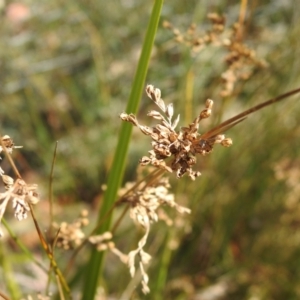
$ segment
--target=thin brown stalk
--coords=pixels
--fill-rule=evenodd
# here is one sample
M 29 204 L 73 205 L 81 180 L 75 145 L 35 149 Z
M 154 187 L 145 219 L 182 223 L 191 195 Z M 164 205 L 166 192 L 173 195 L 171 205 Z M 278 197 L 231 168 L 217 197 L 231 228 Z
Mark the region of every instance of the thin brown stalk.
M 48 236 L 51 237 L 52 235 L 52 224 L 54 219 L 53 206 L 53 177 L 54 167 L 56 159 L 56 155 L 57 151 L 58 142 L 57 140 L 55 145 L 52 162 L 51 169 L 49 177 L 49 189 L 48 194 L 50 210 L 49 209 L 50 217 L 49 223 Z
M 53 253 L 46 241 L 39 227 L 38 223 L 36 219 L 33 211 L 32 206 L 30 203 L 28 203 L 30 207 L 30 211 L 36 228 L 41 244 L 45 251 L 51 263 L 51 265 L 55 273 L 59 278 L 62 285 L 68 294 L 70 294 L 70 289 L 67 283 L 54 258 L 54 257 Z
M 61 284 L 60 278 L 56 275 L 56 279 L 58 288 L 59 294 L 61 300 L 65 300 L 64 294 L 63 291 Z
M 10 300 L 10 298 L 9 298 L 1 292 L 0 293 L 0 297 L 1 297 L 5 300 Z
M 47 282 L 45 294 L 49 294 L 49 290 L 51 281 L 51 275 L 50 277 L 52 270 L 52 265 L 50 261 L 50 265 L 48 271 L 48 280 Z M 59 232 L 60 232 L 60 228 L 59 228 L 56 233 L 54 240 L 51 247 L 52 251 L 53 254 L 54 249 L 55 249 L 58 238 Z
M 30 259 L 45 272 L 47 273 L 47 271 L 46 267 L 41 264 L 40 262 L 35 259 L 30 251 L 25 247 L 21 241 L 13 232 L 10 228 L 8 224 L 4 218 L 3 218 L 1 222 L 5 227 L 11 237 L 19 247 L 26 255 L 29 259 Z
M 236 121 L 241 121 L 247 116 L 259 110 L 276 102 L 278 102 L 286 98 L 296 94 L 300 92 L 300 88 L 298 88 L 281 95 L 264 102 L 253 107 L 229 119 L 220 124 L 212 129 L 201 135 L 200 139 L 208 139 L 218 134 L 223 133 L 227 130 L 233 126 L 228 126 L 229 125 L 234 125 L 240 123 Z
M 246 0 L 241 0 L 241 3 L 239 15 L 239 26 L 237 36 L 237 40 L 240 41 L 241 41 L 243 36 L 244 24 L 246 12 L 247 4 L 248 1 Z

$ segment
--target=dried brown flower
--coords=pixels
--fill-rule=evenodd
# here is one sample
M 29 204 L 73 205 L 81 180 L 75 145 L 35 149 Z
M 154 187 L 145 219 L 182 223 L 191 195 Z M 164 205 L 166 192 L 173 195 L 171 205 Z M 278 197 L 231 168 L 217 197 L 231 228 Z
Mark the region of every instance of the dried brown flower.
M 30 296 L 32 295 L 29 295 L 25 298 L 20 299 L 22 300 L 49 300 L 51 299 L 50 296 L 43 295 L 41 294 L 37 294 L 36 297 Z
M 165 170 L 169 172 L 175 172 L 178 178 L 182 177 L 186 173 L 193 180 L 200 175 L 200 172 L 191 169 L 196 162 L 196 154 L 206 155 L 213 151 L 214 144 L 220 144 L 227 147 L 233 142 L 223 135 L 215 134 L 205 136 L 201 136 L 198 132 L 199 124 L 201 120 L 210 117 L 213 104 L 213 101 L 209 99 L 206 102 L 206 107 L 193 122 L 187 127 L 183 127 L 178 131 L 175 130 L 179 122 L 179 115 L 173 120 L 174 111 L 173 104 L 166 105 L 161 96 L 161 91 L 153 86 L 149 84 L 146 88 L 146 92 L 148 96 L 159 108 L 164 113 L 154 110 L 149 112 L 147 115 L 160 122 L 156 126 L 150 127 L 139 124 L 135 116 L 132 114 L 121 113 L 120 117 L 123 121 L 127 121 L 138 127 L 145 135 L 151 136 L 152 140 L 152 150 L 149 151 L 149 156 L 142 157 L 140 161 L 141 166 L 150 164 L 154 166 Z M 171 159 L 167 161 L 168 157 Z
M 12 205 L 15 212 L 15 217 L 20 221 L 27 218 L 27 214 L 30 208 L 28 203 L 32 204 L 36 204 L 39 200 L 37 192 L 37 185 L 35 184 L 27 185 L 25 181 L 21 179 L 17 179 L 14 183 L 14 179 L 6 175 L 1 175 L 7 191 L 3 193 L 0 193 L 0 201 L 2 201 L 0 205 L 0 222 L 2 218 L 6 209 L 7 205 L 10 200 L 12 201 Z M 0 228 L 0 236 L 4 235 L 3 234 Z
M 134 183 L 127 183 L 122 190 L 121 201 L 130 204 L 130 217 L 138 224 L 145 228 L 152 223 L 158 221 L 159 217 L 157 211 L 159 207 L 168 206 L 176 209 L 180 213 L 190 213 L 190 209 L 181 206 L 175 202 L 175 195 L 169 192 L 170 185 L 167 177 L 162 177 L 156 182 L 150 185 L 146 184 L 139 189 L 135 189 L 128 193 L 126 192 L 131 189 Z
M 0 193 L 0 223 L 2 219 L 6 209 L 7 205 L 10 200 L 12 201 L 12 205 L 15 213 L 15 217 L 20 221 L 27 218 L 27 214 L 30 209 L 29 204 L 35 204 L 39 202 L 39 199 L 37 191 L 37 184 L 27 184 L 23 179 L 19 178 L 15 181 L 12 177 L 5 175 L 3 169 L 0 168 L 0 175 L 2 178 L 6 191 L 7 192 Z M 15 146 L 12 139 L 8 135 L 4 135 L 1 139 L 0 148 L 0 153 L 5 149 L 8 153 L 8 154 L 12 153 L 14 148 L 21 148 L 21 146 Z M 0 236 L 4 235 L 0 227 L 0 229 Z
M 175 208 L 179 213 L 190 213 L 190 209 L 181 206 L 176 203 L 173 194 L 169 193 L 170 186 L 167 178 L 160 178 L 156 183 L 150 184 L 145 183 L 138 189 L 131 189 L 136 184 L 132 183 L 127 183 L 125 187 L 121 191 L 121 202 L 127 202 L 130 206 L 130 217 L 145 230 L 143 237 L 139 241 L 137 249 L 130 251 L 127 256 L 126 260 L 132 277 L 135 275 L 136 267 L 136 260 L 139 259 L 138 263 L 142 278 L 141 280 L 143 293 L 149 293 L 150 290 L 148 286 L 149 278 L 144 267 L 151 261 L 151 256 L 146 252 L 144 250 L 150 230 L 151 223 L 158 221 L 159 218 L 158 209 L 159 208 L 165 205 Z M 170 118 L 172 118 L 172 110 L 171 106 L 165 106 L 163 102 L 159 102 L 161 107 L 165 109 Z M 156 100 L 160 99 L 160 95 L 157 91 L 155 95 L 159 95 Z

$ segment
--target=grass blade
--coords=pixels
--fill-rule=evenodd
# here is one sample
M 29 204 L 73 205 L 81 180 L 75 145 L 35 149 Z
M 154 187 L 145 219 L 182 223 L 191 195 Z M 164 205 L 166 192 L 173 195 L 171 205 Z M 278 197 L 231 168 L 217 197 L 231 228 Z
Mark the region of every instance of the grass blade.
M 155 0 L 147 30 L 142 49 L 130 96 L 125 112 L 136 113 L 138 109 L 140 99 L 144 88 L 146 76 L 150 59 L 151 52 L 159 21 L 161 9 L 163 4 L 163 0 Z M 120 132 L 118 143 L 113 162 L 109 175 L 107 185 L 107 189 L 104 197 L 103 204 L 99 213 L 99 221 L 110 209 L 114 204 L 119 186 L 123 177 L 128 147 L 131 135 L 132 128 L 131 124 L 123 123 Z M 86 276 L 86 280 L 84 285 L 82 299 L 93 299 L 96 292 L 97 285 L 103 262 L 104 254 L 93 249 L 86 271 L 89 276 Z M 103 224 L 99 230 L 98 234 L 110 229 L 112 214 Z

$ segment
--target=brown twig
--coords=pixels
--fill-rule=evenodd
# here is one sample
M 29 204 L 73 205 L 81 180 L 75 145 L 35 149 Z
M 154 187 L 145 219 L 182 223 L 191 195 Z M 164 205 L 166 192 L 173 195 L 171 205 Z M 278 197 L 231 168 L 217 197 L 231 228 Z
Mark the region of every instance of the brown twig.
M 52 162 L 51 169 L 49 177 L 49 189 L 48 194 L 50 210 L 49 212 L 50 214 L 49 227 L 48 232 L 48 236 L 51 237 L 52 235 L 52 225 L 54 217 L 53 210 L 53 176 L 54 168 L 56 157 L 58 142 L 57 140 L 55 145 Z
M 240 122 L 245 119 L 245 117 L 255 112 L 276 102 L 278 102 L 284 99 L 300 92 L 300 88 L 298 88 L 281 95 L 264 102 L 253 107 L 229 119 L 218 125 L 212 129 L 201 135 L 200 140 L 208 139 L 217 135 L 223 133 L 230 128 L 234 126 Z

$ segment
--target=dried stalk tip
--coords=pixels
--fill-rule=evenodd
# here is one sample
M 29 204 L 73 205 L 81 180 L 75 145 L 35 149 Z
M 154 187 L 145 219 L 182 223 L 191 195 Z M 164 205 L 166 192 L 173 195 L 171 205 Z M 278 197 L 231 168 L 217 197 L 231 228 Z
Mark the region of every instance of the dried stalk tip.
M 222 143 L 222 146 L 226 147 L 230 147 L 231 146 L 233 142 L 232 143 L 232 139 L 228 138 L 224 138 L 226 139 L 222 140 L 221 145 Z
M 12 149 L 14 145 L 13 140 L 7 135 L 6 135 L 1 138 L 2 140 L 2 144 L 4 147 Z
M 11 136 L 5 135 L 2 138 L 1 136 L 0 150 L 0 154 L 3 150 L 3 147 L 5 147 L 8 152 L 8 153 L 12 153 L 12 150 L 15 148 L 22 148 L 22 146 L 15 146 L 13 140 L 9 137 Z

